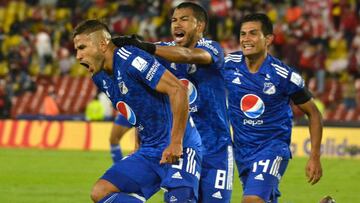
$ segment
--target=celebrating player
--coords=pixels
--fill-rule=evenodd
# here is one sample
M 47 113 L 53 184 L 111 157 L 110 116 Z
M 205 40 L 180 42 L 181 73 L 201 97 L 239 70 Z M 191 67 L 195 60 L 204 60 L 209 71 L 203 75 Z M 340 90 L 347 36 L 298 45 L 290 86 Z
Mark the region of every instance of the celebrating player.
M 165 202 L 195 202 L 200 174 L 201 150 L 201 139 L 196 129 L 188 120 L 188 106 L 187 91 L 179 80 L 168 71 L 152 56 L 136 47 L 128 46 L 117 48 L 111 41 L 111 36 L 106 25 L 97 20 L 85 20 L 75 28 L 73 36 L 77 59 L 93 74 L 93 80 L 100 90 L 106 93 L 113 105 L 128 121 L 131 125 L 136 127 L 141 141 L 140 147 L 135 153 L 115 164 L 109 169 L 105 173 L 94 185 L 91 197 L 94 202 L 133 203 L 144 202 L 162 187 L 166 189 Z
M 240 39 L 241 51 L 230 54 L 225 58 L 225 67 L 224 76 L 228 91 L 228 100 L 230 120 L 234 131 L 234 147 L 235 157 L 243 187 L 243 203 L 255 203 L 276 202 L 279 195 L 278 184 L 286 169 L 291 153 L 289 148 L 292 125 L 292 111 L 290 105 L 290 100 L 308 115 L 311 143 L 311 151 L 309 160 L 306 167 L 306 174 L 310 183 L 314 184 L 318 182 L 322 175 L 322 169 L 320 161 L 320 147 L 322 135 L 322 121 L 320 113 L 312 100 L 311 95 L 305 86 L 302 77 L 291 68 L 272 56 L 268 54 L 268 48 L 273 39 L 272 24 L 269 18 L 263 14 L 249 14 L 242 19 L 240 27 Z
M 226 104 L 225 85 L 221 73 L 224 63 L 224 53 L 218 42 L 203 38 L 207 23 L 207 14 L 205 10 L 197 4 L 190 2 L 186 2 L 179 4 L 175 9 L 171 21 L 171 30 L 174 41 L 157 45 L 138 41 L 133 38 L 122 38 L 114 39 L 115 44 L 120 45 L 129 43 L 169 61 L 177 64 L 161 61 L 171 72 L 187 71 L 186 79 L 181 79 L 189 90 L 190 111 L 201 137 L 205 149 L 203 154 L 202 171 L 200 182 L 199 202 L 206 203 L 225 203 L 230 202 L 232 189 L 233 175 L 233 153 L 228 118 L 226 111 Z

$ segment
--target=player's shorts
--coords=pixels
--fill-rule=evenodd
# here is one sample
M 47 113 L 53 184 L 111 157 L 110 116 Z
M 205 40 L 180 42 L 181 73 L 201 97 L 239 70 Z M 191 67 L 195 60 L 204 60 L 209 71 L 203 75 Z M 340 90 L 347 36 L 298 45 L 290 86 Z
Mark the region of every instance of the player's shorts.
M 233 174 L 234 170 L 233 168 L 234 164 L 233 155 L 233 149 L 231 144 L 222 148 L 218 153 L 209 155 L 204 155 L 203 157 L 201 178 L 200 181 L 200 202 L 205 203 L 229 203 L 231 199 L 232 190 L 233 186 Z
M 174 165 L 166 164 L 159 164 L 160 160 L 160 157 L 150 157 L 144 154 L 137 152 L 121 160 L 120 162 L 116 163 L 109 169 L 105 173 L 101 178 L 110 182 L 114 185 L 121 191 L 127 193 L 134 193 L 139 197 L 147 200 L 160 189 L 160 187 L 170 191 L 172 188 L 183 187 L 188 187 L 192 188 L 197 199 L 200 174 L 201 170 L 200 166 L 201 160 L 201 156 L 194 150 L 190 148 L 184 148 L 184 152 L 182 158 L 179 159 L 179 163 Z
M 280 195 L 278 188 L 279 182 L 285 171 L 287 167 L 289 159 L 288 158 L 284 158 L 280 155 L 274 154 L 260 155 L 252 161 L 244 163 L 237 159 L 236 160 L 237 165 L 239 170 L 239 174 L 241 181 L 243 185 L 243 196 L 250 195 L 255 195 L 260 197 L 266 202 L 270 201 L 277 203 L 277 200 Z

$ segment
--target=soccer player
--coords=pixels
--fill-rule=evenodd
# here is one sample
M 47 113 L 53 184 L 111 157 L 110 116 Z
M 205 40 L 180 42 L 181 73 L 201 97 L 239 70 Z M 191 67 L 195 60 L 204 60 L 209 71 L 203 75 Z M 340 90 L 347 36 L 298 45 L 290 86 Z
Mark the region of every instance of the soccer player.
M 264 14 L 248 14 L 243 18 L 240 25 L 240 42 L 241 50 L 228 55 L 225 59 L 225 67 L 224 76 L 228 92 L 228 100 L 229 114 L 234 133 L 234 151 L 236 163 L 239 171 L 239 175 L 243 185 L 243 196 L 242 203 L 253 203 L 276 202 L 280 194 L 278 190 L 278 184 L 286 169 L 291 153 L 289 149 L 292 125 L 292 112 L 290 100 L 296 105 L 308 116 L 311 142 L 311 151 L 309 160 L 306 167 L 306 174 L 309 183 L 314 184 L 318 182 L 323 174 L 320 159 L 320 147 L 322 135 L 322 118 L 312 99 L 311 95 L 305 86 L 302 77 L 291 68 L 276 58 L 268 54 L 268 49 L 273 39 L 273 28 L 270 19 Z
M 77 60 L 93 74 L 92 79 L 99 89 L 107 94 L 113 105 L 127 120 L 131 125 L 136 127 L 141 141 L 140 148 L 133 154 L 110 167 L 100 179 L 94 185 L 91 196 L 93 201 L 101 203 L 107 202 L 118 203 L 137 203 L 144 202 L 148 199 L 162 187 L 166 189 L 165 202 L 196 202 L 198 185 L 201 170 L 200 166 L 201 160 L 201 139 L 195 127 L 188 120 L 188 106 L 187 91 L 179 80 L 168 71 L 151 55 L 133 46 L 124 46 L 118 49 L 111 41 L 111 37 L 108 27 L 98 20 L 85 20 L 75 28 L 73 37 Z
M 190 2 L 185 2 L 178 5 L 174 10 L 171 21 L 171 33 L 175 41 L 158 45 L 137 41 L 132 38 L 122 38 L 114 39 L 115 44 L 120 45 L 128 43 L 132 44 L 168 61 L 176 63 L 171 63 L 161 60 L 161 61 L 171 72 L 187 71 L 186 79 L 181 79 L 189 89 L 190 111 L 201 137 L 204 148 L 201 179 L 200 178 L 199 202 L 206 203 L 226 203 L 230 202 L 232 189 L 233 177 L 233 158 L 232 143 L 230 134 L 228 118 L 226 110 L 226 102 L 225 85 L 221 73 L 224 63 L 224 52 L 217 42 L 204 38 L 207 22 L 207 14 L 205 10 L 197 4 Z

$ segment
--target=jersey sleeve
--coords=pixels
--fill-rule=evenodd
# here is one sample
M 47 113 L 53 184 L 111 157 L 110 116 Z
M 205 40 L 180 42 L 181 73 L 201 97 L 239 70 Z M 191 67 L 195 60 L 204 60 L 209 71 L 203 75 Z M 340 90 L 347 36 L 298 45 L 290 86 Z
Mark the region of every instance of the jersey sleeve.
M 222 69 L 224 64 L 224 52 L 220 45 L 216 42 L 211 40 L 201 39 L 197 44 L 195 48 L 199 48 L 204 50 L 208 52 L 211 55 L 212 59 L 212 63 L 210 67 L 213 68 L 218 69 Z
M 134 57 L 128 61 L 127 67 L 127 73 L 132 77 L 139 81 L 140 81 L 153 89 L 155 89 L 160 80 L 162 76 L 166 70 L 164 66 L 160 64 L 156 58 L 146 52 L 139 49 Z
M 288 77 L 287 92 L 288 95 L 291 95 L 306 88 L 305 85 L 304 79 L 296 72 L 290 69 Z

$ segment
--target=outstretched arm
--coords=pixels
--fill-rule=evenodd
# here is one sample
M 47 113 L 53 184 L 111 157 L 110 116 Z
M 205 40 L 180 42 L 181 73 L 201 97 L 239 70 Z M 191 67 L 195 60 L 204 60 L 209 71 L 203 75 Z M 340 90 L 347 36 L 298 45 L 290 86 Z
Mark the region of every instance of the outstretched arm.
M 187 90 L 185 86 L 173 75 L 168 71 L 166 70 L 162 76 L 156 88 L 157 91 L 167 94 L 169 97 L 172 112 L 173 116 L 173 121 L 171 135 L 171 140 L 170 144 L 164 151 L 160 163 L 175 163 L 182 154 L 182 150 L 183 138 L 187 122 L 188 116 L 188 101 Z
M 142 41 L 133 35 L 134 36 L 126 36 L 116 37 L 112 39 L 112 42 L 118 47 L 129 45 L 135 46 L 151 54 L 155 54 L 155 55 L 163 58 L 169 61 L 177 63 L 181 63 L 204 64 L 210 64 L 213 62 L 212 57 L 208 52 L 202 49 L 198 48 L 189 48 L 178 46 L 164 46 L 156 45 L 152 43 Z
M 206 51 L 202 49 L 198 48 L 189 48 L 177 46 L 162 46 L 156 45 L 155 55 L 163 58 L 169 61 L 177 63 L 182 63 L 203 64 L 211 64 L 212 62 L 212 58 L 210 54 Z
M 308 178 L 308 182 L 312 184 L 316 184 L 320 179 L 322 175 L 322 169 L 320 159 L 320 151 L 322 135 L 322 118 L 320 113 L 316 106 L 312 100 L 310 100 L 297 106 L 308 116 L 309 120 L 309 125 L 311 145 L 311 152 L 309 160 L 306 167 L 306 175 Z

